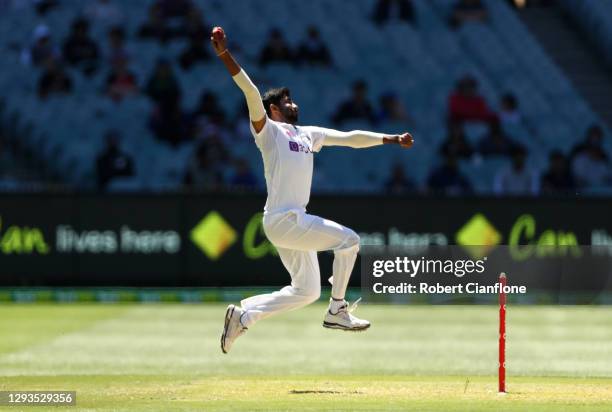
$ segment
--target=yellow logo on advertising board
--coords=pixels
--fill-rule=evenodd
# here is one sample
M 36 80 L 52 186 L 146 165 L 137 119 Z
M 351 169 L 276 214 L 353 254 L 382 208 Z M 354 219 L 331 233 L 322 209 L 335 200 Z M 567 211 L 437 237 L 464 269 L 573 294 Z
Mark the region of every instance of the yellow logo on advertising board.
M 191 230 L 190 237 L 193 243 L 201 249 L 207 257 L 212 260 L 216 260 L 230 247 L 235 243 L 237 236 L 236 232 L 217 211 L 211 211 Z
M 508 238 L 508 244 L 511 255 L 515 260 L 522 261 L 534 256 L 538 257 L 555 256 L 572 256 L 579 257 L 581 253 L 575 233 L 570 231 L 546 229 L 540 235 L 536 231 L 536 218 L 530 214 L 523 214 L 517 218 L 510 231 Z M 502 236 L 483 214 L 477 213 L 456 234 L 456 243 L 466 247 L 471 255 L 478 258 L 482 257 L 502 241 Z
M 43 233 L 39 228 L 35 228 L 14 226 L 9 226 L 3 233 L 2 218 L 0 215 L 0 253 L 8 255 L 9 254 L 32 254 L 36 253 L 43 254 L 47 254 L 50 252 L 50 248 L 44 238 Z
M 470 254 L 474 257 L 483 257 L 493 248 L 501 242 L 502 236 L 483 214 L 479 213 L 475 215 L 457 232 L 456 237 L 457 244 L 469 247 Z

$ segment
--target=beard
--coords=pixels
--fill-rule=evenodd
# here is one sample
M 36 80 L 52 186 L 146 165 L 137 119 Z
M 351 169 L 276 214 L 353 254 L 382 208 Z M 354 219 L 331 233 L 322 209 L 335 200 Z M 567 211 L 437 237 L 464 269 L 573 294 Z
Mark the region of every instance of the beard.
M 287 110 L 283 113 L 283 115 L 286 121 L 286 123 L 294 125 L 295 124 L 298 122 L 298 113 L 299 112 L 295 111 L 296 112 Z

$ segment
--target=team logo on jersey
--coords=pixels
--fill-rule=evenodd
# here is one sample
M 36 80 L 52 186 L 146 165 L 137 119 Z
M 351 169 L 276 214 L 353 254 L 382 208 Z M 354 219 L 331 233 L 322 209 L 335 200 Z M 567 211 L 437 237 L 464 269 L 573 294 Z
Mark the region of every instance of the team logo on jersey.
M 293 141 L 289 141 L 289 147 L 290 151 L 307 153 L 311 153 L 311 151 L 307 146 Z

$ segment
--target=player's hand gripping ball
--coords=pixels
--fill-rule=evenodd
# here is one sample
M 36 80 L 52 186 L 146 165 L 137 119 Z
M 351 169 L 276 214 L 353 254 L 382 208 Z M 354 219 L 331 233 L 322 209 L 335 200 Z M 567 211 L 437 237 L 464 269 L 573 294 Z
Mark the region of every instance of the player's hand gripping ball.
M 223 40 L 225 34 L 222 28 L 218 26 L 217 26 L 213 28 L 212 32 L 212 36 L 214 40 L 219 41 Z
M 401 147 L 405 148 L 409 148 L 413 146 L 414 142 L 414 140 L 411 134 L 409 133 L 405 133 L 401 135 L 400 134 L 398 141 Z
M 215 52 L 219 57 L 227 50 L 226 43 L 226 37 L 224 32 L 222 28 L 217 26 L 213 28 L 210 39 Z

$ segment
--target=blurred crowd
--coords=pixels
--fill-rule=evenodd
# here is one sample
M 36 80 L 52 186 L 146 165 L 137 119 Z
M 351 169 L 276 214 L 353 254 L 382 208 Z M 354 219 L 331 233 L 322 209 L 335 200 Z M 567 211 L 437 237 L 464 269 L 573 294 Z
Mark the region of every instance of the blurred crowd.
M 197 141 L 191 163 L 185 167 L 184 183 L 202 190 L 222 190 L 230 188 L 241 190 L 256 190 L 258 183 L 245 159 L 231 157 L 223 142 L 237 133 L 244 134 L 244 127 L 235 127 L 237 115 L 244 116 L 244 108 L 239 107 L 236 114 L 229 114 L 223 109 L 214 93 L 204 89 L 196 108 L 183 108 L 181 88 L 176 67 L 184 71 L 193 70 L 199 64 L 211 59 L 209 40 L 210 26 L 204 20 L 203 11 L 189 0 L 157 0 L 153 2 L 136 32 L 131 34 L 123 23 L 124 17 L 119 3 L 108 0 L 97 0 L 88 3 L 70 25 L 70 32 L 64 39 L 56 39 L 48 26 L 41 24 L 33 30 L 31 42 L 22 52 L 22 64 L 41 70 L 36 89 L 39 99 L 44 100 L 54 95 L 71 95 L 74 89 L 71 70 L 80 70 L 84 75 L 92 78 L 96 73 L 104 73 L 104 83 L 99 85 L 100 94 L 117 103 L 134 95 L 145 94 L 155 105 L 146 122 L 152 132 L 159 140 L 176 147 L 187 141 Z M 122 134 L 120 130 L 108 130 L 104 138 L 106 144 L 98 157 L 96 166 L 98 187 L 103 190 L 113 178 L 134 176 L 136 166 L 132 157 L 121 148 Z M 178 54 L 175 59 L 160 58 L 145 79 L 139 78 L 130 67 L 134 64 L 133 55 L 126 45 L 127 36 L 132 36 L 143 42 L 150 41 L 165 43 L 180 39 L 187 40 L 187 47 Z M 45 14 L 60 4 L 61 0 L 33 2 L 39 14 Z M 89 23 L 93 21 L 107 28 L 107 37 L 103 39 L 92 37 Z M 310 44 L 306 41 L 299 54 L 306 60 L 312 57 Z M 269 58 L 274 59 L 274 49 L 268 52 L 262 51 L 262 65 Z M 311 35 L 318 35 L 314 28 Z
M 136 32 L 130 32 L 125 25 L 120 1 L 96 0 L 88 3 L 70 25 L 69 35 L 58 40 L 45 24 L 34 28 L 30 44 L 23 49 L 21 57 L 24 66 L 40 68 L 37 86 L 38 97 L 43 100 L 52 95 L 70 95 L 74 88 L 71 70 L 79 70 L 86 76 L 104 72 L 104 83 L 99 85 L 100 94 L 117 103 L 135 94 L 146 95 L 155 105 L 146 123 L 157 139 L 177 148 L 185 141 L 196 141 L 195 149 L 184 175 L 184 185 L 204 190 L 262 190 L 261 179 L 256 177 L 245 159 L 233 157 L 227 146 L 232 139 L 250 139 L 246 106 L 242 104 L 229 114 L 222 106 L 217 95 L 205 88 L 196 107 L 184 107 L 178 70 L 189 71 L 213 58 L 207 39 L 211 30 L 204 11 L 189 0 L 153 0 Z M 508 90 L 494 106 L 481 95 L 477 79 L 467 73 L 449 94 L 447 118 L 439 120 L 447 125 L 447 134 L 438 151 L 441 161 L 433 164 L 425 185 L 418 186 L 410 177 L 410 166 L 399 163 L 389 165 L 388 177 L 381 190 L 390 194 L 425 193 L 464 194 L 473 191 L 469 179 L 461 173 L 459 165 L 462 161 L 477 162 L 484 158 L 508 158 L 510 164 L 496 173 L 492 190 L 498 194 L 526 195 L 563 193 L 572 194 L 586 188 L 611 184 L 610 158 L 602 143 L 606 137 L 601 127 L 594 125 L 584 132 L 583 141 L 569 152 L 551 151 L 547 170 L 539 175 L 525 162 L 530 152 L 506 133 L 507 126 L 522 122 L 520 103 L 512 92 Z M 373 128 L 389 121 L 409 129 L 413 123 L 410 113 L 400 96 L 390 91 L 371 99 L 366 80 L 357 80 L 352 86 L 349 97 L 330 114 L 329 122 L 341 129 L 346 122 L 355 120 L 369 122 Z M 309 26 L 297 47 L 290 47 L 280 28 L 272 29 L 258 55 L 259 65 L 280 64 L 334 69 L 333 54 L 316 26 Z M 97 160 L 97 183 L 103 190 L 113 178 L 136 174 L 135 162 L 121 147 L 122 134 L 120 130 L 108 130 L 105 137 L 106 145 Z M 132 69 L 134 56 L 125 43 L 128 38 L 146 42 L 168 43 L 180 38 L 188 44 L 174 59 L 160 58 L 146 78 L 139 78 Z M 371 22 L 379 26 L 395 21 L 414 24 L 415 16 L 412 0 L 378 0 L 372 9 Z M 452 29 L 473 21 L 486 22 L 489 16 L 481 0 L 457 0 L 447 23 Z M 464 128 L 466 123 L 482 123 L 487 131 L 475 144 L 468 141 Z M 35 0 L 31 2 L 42 15 L 60 4 L 62 0 Z M 95 38 L 90 31 L 91 21 L 106 26 L 106 38 Z M 20 0 L 0 0 L 6 3 Z

